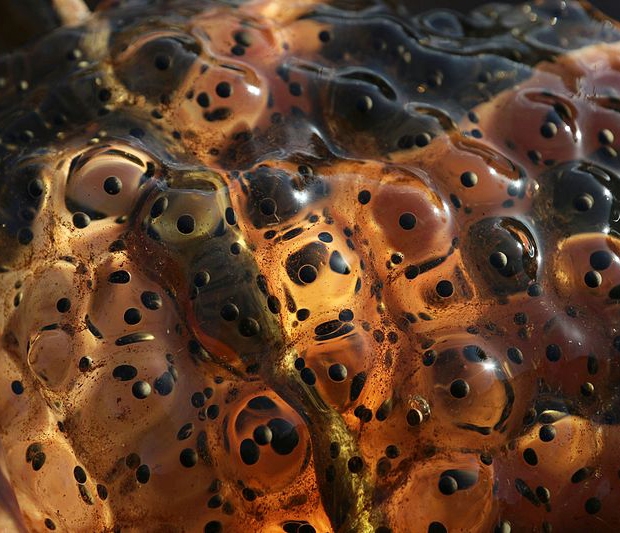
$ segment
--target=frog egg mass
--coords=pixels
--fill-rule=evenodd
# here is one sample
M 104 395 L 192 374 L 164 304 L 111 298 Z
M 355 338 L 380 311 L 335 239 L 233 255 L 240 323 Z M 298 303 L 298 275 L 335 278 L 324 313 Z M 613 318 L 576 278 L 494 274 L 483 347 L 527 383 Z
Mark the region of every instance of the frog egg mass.
M 0 530 L 9 532 L 298 533 L 615 532 L 620 528 L 620 156 L 620 26 L 585 2 L 546 0 L 519 5 L 489 4 L 463 15 L 443 8 L 421 13 L 389 1 L 103 1 L 92 11 L 79 2 L 55 1 L 56 27 L 0 55 Z

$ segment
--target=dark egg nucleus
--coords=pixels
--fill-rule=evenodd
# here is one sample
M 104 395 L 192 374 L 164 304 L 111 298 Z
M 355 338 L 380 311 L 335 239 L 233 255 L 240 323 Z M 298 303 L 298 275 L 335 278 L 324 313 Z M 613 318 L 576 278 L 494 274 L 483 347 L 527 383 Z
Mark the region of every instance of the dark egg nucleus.
M 0 531 L 347 533 L 546 532 L 615 531 L 619 530 L 620 362 L 620 26 L 585 2 L 544 0 L 518 5 L 492 3 L 464 15 L 449 9 L 415 12 L 416 2 L 360 1 L 100 1 L 61 0 L 7 10 L 0 47 Z M 19 33 L 28 25 L 37 39 L 21 46 Z

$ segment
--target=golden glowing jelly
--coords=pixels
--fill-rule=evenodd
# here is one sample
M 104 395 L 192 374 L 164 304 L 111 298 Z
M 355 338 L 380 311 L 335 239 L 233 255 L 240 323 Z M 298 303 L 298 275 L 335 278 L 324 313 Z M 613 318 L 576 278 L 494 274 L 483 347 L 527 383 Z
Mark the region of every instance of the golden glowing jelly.
M 445 9 L 416 14 L 396 2 L 175 1 L 165 2 L 102 2 L 98 9 L 0 57 L 0 527 L 1 531 L 273 533 L 613 532 L 620 528 L 620 195 L 620 27 L 584 2 L 551 0 L 516 6 L 493 4 L 463 15 Z

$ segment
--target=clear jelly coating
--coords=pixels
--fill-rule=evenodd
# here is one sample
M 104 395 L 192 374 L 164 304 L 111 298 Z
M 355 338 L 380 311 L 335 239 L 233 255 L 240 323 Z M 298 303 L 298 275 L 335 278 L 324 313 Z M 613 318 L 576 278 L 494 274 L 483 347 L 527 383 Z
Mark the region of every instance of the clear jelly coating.
M 2 531 L 272 533 L 617 532 L 620 522 L 620 306 L 620 27 L 584 2 L 550 0 L 515 6 L 493 4 L 464 15 L 445 9 L 415 15 L 396 2 L 179 1 L 164 3 L 137 1 L 105 2 L 81 27 L 63 27 L 0 59 L 0 523 Z

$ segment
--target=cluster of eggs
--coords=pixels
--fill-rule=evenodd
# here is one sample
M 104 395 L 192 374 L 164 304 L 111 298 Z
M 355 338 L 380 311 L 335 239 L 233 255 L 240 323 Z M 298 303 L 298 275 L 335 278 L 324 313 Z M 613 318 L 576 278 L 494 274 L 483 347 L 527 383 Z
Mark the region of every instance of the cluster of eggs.
M 582 3 L 552 0 L 515 7 L 493 4 L 463 16 L 440 10 L 418 15 L 377 2 L 363 6 L 255 0 L 240 5 L 179 1 L 172 7 L 139 1 L 104 7 L 82 26 L 61 28 L 33 45 L 0 58 L 0 526 L 8 531 L 136 531 L 409 533 L 616 530 L 620 515 L 614 496 L 620 491 L 619 431 L 620 329 L 620 170 L 617 115 L 620 105 L 620 28 Z

